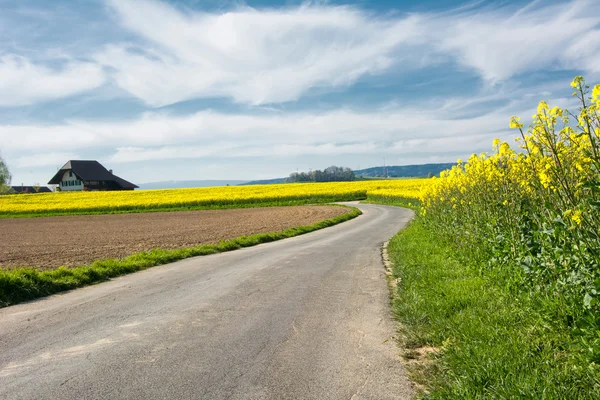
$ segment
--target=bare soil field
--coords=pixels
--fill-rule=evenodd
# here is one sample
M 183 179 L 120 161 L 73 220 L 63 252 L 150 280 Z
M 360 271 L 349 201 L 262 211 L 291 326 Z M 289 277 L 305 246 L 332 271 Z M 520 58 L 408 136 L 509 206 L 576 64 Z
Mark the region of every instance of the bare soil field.
M 39 269 L 52 269 L 61 266 L 73 267 L 90 263 L 96 259 L 121 258 L 137 252 L 155 249 L 173 249 L 205 244 L 213 244 L 240 236 L 281 231 L 289 228 L 313 224 L 348 212 L 346 208 L 327 206 L 296 206 L 292 207 L 279 207 L 171 212 L 101 215 L 47 217 L 18 219 L 0 219 L 0 268 L 5 269 L 27 266 Z

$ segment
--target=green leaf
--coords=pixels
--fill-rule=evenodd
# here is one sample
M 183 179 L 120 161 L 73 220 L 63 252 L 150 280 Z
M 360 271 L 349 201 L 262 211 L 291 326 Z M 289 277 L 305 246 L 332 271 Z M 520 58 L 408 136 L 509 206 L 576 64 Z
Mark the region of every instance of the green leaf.
M 584 307 L 589 308 L 590 308 L 597 303 L 597 300 L 594 298 L 588 293 L 586 293 L 584 297 L 583 304 L 584 302 Z

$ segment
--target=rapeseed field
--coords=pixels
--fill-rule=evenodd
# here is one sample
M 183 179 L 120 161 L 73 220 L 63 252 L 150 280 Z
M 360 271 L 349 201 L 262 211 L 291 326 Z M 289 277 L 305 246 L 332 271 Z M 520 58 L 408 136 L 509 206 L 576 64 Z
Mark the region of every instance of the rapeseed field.
M 364 200 L 372 193 L 382 196 L 416 199 L 420 196 L 422 188 L 430 181 L 425 179 L 400 179 L 396 180 L 377 180 L 346 182 L 240 186 L 185 189 L 124 191 L 104 192 L 68 192 L 28 195 L 9 195 L 0 197 L 0 217 L 90 213 L 102 213 L 175 209 L 224 208 L 321 203 L 339 201 Z

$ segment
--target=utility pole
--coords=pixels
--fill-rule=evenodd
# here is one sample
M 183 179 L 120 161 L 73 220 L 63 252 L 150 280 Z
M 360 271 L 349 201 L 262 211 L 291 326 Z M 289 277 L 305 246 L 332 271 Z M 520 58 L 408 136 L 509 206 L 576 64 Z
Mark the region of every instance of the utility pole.
M 384 162 L 384 178 L 387 178 L 388 177 L 387 170 L 385 156 L 383 160 Z

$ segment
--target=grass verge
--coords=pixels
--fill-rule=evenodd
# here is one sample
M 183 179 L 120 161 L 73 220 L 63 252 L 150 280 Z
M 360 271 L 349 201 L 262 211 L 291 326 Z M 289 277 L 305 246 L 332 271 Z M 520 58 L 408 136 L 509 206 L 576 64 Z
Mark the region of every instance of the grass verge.
M 361 212 L 357 208 L 343 206 L 349 209 L 348 213 L 310 225 L 291 228 L 278 232 L 245 236 L 222 242 L 216 245 L 204 245 L 173 250 L 165 250 L 157 249 L 147 252 L 141 252 L 122 259 L 113 259 L 99 260 L 89 265 L 72 268 L 66 268 L 62 267 L 54 270 L 40 271 L 30 268 L 19 268 L 6 271 L 0 271 L 0 308 L 67 290 L 73 289 L 104 281 L 114 277 L 195 256 L 208 255 L 252 246 L 300 235 L 341 223 L 359 216 Z
M 428 229 L 418 216 L 409 226 L 394 237 L 388 245 L 389 255 L 394 267 L 393 274 L 401 282 L 393 299 L 394 312 L 401 324 L 401 343 L 412 379 L 423 388 L 422 399 L 596 399 L 600 398 L 600 372 L 596 363 L 590 362 L 579 346 L 574 346 L 575 338 L 567 320 L 561 317 L 560 299 L 539 296 L 509 288 L 502 276 L 495 275 L 468 259 Z

